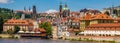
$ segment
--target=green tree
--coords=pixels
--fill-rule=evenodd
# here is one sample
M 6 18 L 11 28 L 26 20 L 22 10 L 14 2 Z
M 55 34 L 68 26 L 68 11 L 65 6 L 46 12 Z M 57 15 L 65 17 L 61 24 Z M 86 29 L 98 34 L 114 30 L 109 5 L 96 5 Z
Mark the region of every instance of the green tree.
M 75 35 L 77 35 L 82 31 L 75 31 Z
M 13 17 L 13 13 L 12 10 L 11 10 L 7 8 L 0 8 L 0 16 L 4 19 L 11 19 Z
M 118 10 L 118 15 L 120 18 L 120 10 Z
M 19 28 L 16 24 L 14 27 L 14 32 L 15 34 L 19 32 L 20 30 L 20 26 Z
M 22 31 L 26 32 L 26 29 L 24 28 L 23 27 Z
M 20 19 L 20 16 L 19 15 L 15 15 L 14 18 L 19 19 Z
M 11 29 L 10 29 L 8 30 L 7 31 L 8 34 L 13 34 L 15 32 Z
M 3 29 L 3 19 L 4 18 L 0 17 L 0 33 L 2 33 Z
M 52 25 L 47 22 L 46 22 L 39 24 L 39 28 L 44 28 L 46 31 L 47 35 L 51 35 L 52 33 Z
M 104 13 L 110 16 L 110 13 L 107 11 Z
M 115 10 L 113 10 L 113 15 L 114 13 L 117 17 L 118 16 L 118 12 L 115 8 Z

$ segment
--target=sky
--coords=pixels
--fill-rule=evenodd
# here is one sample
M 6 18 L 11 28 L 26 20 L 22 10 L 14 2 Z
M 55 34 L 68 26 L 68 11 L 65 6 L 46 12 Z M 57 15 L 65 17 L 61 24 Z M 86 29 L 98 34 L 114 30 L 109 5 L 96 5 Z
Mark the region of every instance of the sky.
M 69 9 L 72 11 L 80 11 L 78 10 L 86 8 L 93 9 L 102 10 L 103 8 L 107 8 L 113 6 L 111 5 L 118 6 L 120 5 L 120 0 L 0 0 L 0 7 L 3 8 L 7 8 L 15 10 L 23 10 L 25 6 L 26 8 L 27 9 L 32 8 L 33 5 L 36 5 L 37 9 L 37 12 L 44 12 L 50 10 L 57 10 L 58 12 L 59 8 L 60 2 L 62 2 L 63 7 L 65 3 L 67 4 Z

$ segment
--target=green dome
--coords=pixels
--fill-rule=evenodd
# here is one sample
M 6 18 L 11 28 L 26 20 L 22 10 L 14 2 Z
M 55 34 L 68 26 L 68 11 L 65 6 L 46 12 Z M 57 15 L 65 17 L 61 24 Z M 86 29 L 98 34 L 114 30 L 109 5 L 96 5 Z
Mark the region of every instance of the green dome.
M 63 8 L 63 10 L 69 10 L 69 8 Z

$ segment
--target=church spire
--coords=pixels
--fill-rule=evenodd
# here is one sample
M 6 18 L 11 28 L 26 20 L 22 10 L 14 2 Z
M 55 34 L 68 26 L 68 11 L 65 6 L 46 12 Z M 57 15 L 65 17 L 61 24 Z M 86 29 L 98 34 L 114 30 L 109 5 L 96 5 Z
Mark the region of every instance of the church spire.
M 62 11 L 62 2 L 60 2 L 59 9 L 60 14 Z
M 31 9 L 29 6 L 29 13 Z
M 26 7 L 24 7 L 24 11 L 26 11 Z
M 68 7 L 66 3 L 65 2 L 65 6 L 63 7 L 67 8 Z

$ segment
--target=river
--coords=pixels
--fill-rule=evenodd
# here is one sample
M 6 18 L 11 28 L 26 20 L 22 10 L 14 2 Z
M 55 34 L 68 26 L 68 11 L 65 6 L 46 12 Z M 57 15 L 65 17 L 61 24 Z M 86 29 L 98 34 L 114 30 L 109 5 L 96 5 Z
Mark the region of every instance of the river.
M 83 41 L 68 41 L 68 40 L 44 40 L 44 39 L 0 39 L 0 43 L 103 43 L 103 42 L 83 42 Z M 104 42 L 104 43 L 106 43 Z

